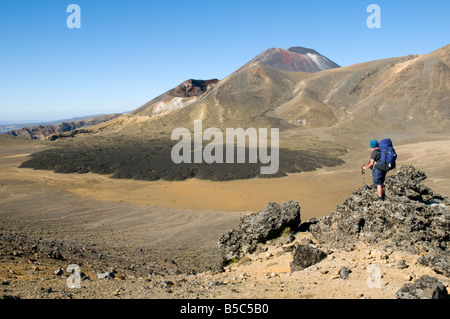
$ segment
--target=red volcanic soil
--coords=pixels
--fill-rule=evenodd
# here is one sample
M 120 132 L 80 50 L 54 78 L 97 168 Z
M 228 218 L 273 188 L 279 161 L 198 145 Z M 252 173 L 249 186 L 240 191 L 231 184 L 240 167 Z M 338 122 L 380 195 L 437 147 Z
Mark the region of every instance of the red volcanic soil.
M 202 94 L 206 92 L 208 88 L 211 84 L 213 85 L 217 83 L 219 81 L 218 79 L 204 80 L 199 80 L 189 79 L 182 84 L 176 88 L 174 93 L 178 96 L 184 97 L 188 97 L 197 96 Z

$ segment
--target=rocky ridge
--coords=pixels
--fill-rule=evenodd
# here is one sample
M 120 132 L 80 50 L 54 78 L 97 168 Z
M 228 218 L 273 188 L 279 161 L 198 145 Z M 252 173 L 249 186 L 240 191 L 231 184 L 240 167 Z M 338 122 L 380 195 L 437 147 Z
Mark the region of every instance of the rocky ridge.
M 328 244 L 331 248 L 349 250 L 353 250 L 356 242 L 361 241 L 367 244 L 377 244 L 382 246 L 386 249 L 405 250 L 415 254 L 424 254 L 422 261 L 430 266 L 438 272 L 450 277 L 450 260 L 447 250 L 450 232 L 450 204 L 449 199 L 437 194 L 421 183 L 426 177 L 425 173 L 416 169 L 412 166 L 405 166 L 400 168 L 396 174 L 386 177 L 386 201 L 376 201 L 376 190 L 374 186 L 365 186 L 355 191 L 352 196 L 345 201 L 343 205 L 338 206 L 336 211 L 322 218 L 314 219 L 309 221 L 309 230 L 315 238 Z
M 388 176 L 386 182 L 386 201 L 377 201 L 376 187 L 366 185 L 354 191 L 353 195 L 345 201 L 343 205 L 337 206 L 337 210 L 324 217 L 314 218 L 300 225 L 300 206 L 295 202 L 288 202 L 282 205 L 272 203 L 260 212 L 243 218 L 239 227 L 219 237 L 218 245 L 222 258 L 222 263 L 226 264 L 258 250 L 258 244 L 275 239 L 274 234 L 282 232 L 288 225 L 293 227 L 291 237 L 294 238 L 297 231 L 311 234 L 316 243 L 310 240 L 305 243 L 287 246 L 292 240 L 284 243 L 285 251 L 293 251 L 293 260 L 290 265 L 291 272 L 301 271 L 319 263 L 335 252 L 342 251 L 352 252 L 363 246 L 372 248 L 370 254 L 378 255 L 385 260 L 391 253 L 401 251 L 418 256 L 417 263 L 429 267 L 437 274 L 450 278 L 450 259 L 447 250 L 450 231 L 450 200 L 434 192 L 420 182 L 427 178 L 425 173 L 416 169 L 412 166 L 403 166 L 394 175 Z M 428 283 L 437 289 L 426 296 L 444 298 L 448 295 L 441 283 L 436 286 L 436 279 L 424 278 L 416 284 L 420 287 Z M 423 298 L 423 296 L 411 293 L 415 286 L 407 286 L 404 293 L 400 291 L 394 296 L 398 298 Z M 338 274 L 342 279 L 347 279 L 350 271 L 347 267 L 341 267 Z M 320 244 L 323 250 L 316 248 Z

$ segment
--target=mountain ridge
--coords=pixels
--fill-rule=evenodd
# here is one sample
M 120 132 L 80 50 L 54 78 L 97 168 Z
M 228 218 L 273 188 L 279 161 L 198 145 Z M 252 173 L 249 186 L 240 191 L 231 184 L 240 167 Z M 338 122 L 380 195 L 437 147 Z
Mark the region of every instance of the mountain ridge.
M 272 47 L 264 51 L 252 59 L 233 73 L 236 73 L 244 69 L 253 63 L 257 61 L 263 62 L 271 66 L 284 71 L 304 72 L 309 73 L 314 73 L 328 69 L 339 68 L 340 66 L 334 62 L 312 49 L 297 46 L 286 49 Z
M 367 130 L 380 126 L 382 130 L 392 131 L 413 130 L 417 127 L 424 131 L 444 132 L 450 119 L 450 65 L 449 58 L 450 44 L 426 55 L 412 55 L 383 59 L 312 73 L 283 71 L 260 61 L 249 63 L 237 73 L 233 73 L 216 83 L 207 91 L 190 103 L 173 111 L 154 117 L 148 112 L 140 112 L 141 107 L 129 115 L 121 116 L 121 123 L 130 122 L 133 116 L 148 116 L 142 121 L 150 121 L 159 129 L 187 125 L 195 119 L 202 119 L 215 126 L 232 125 L 279 125 L 280 129 L 302 130 L 323 129 L 339 135 L 341 131 Z

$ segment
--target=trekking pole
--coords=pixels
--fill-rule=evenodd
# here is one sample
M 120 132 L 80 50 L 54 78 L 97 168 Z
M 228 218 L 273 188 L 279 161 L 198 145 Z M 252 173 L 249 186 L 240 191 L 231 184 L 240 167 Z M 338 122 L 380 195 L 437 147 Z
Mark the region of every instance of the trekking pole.
M 363 177 L 363 188 L 365 185 L 365 170 L 362 166 L 361 173 Z
M 366 170 L 364 168 L 364 164 L 361 169 L 361 173 L 363 176 L 363 187 L 366 185 L 365 180 L 365 172 Z M 366 164 L 369 165 L 369 164 L 370 163 Z

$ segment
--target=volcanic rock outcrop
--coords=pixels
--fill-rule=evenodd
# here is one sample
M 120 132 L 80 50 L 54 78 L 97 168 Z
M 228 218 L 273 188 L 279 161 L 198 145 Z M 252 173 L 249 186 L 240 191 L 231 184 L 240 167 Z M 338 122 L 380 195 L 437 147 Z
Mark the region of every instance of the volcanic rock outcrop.
M 172 94 L 175 96 L 184 97 L 189 97 L 201 95 L 207 91 L 210 85 L 215 85 L 218 81 L 217 79 L 205 80 L 197 80 L 191 79 L 184 82 L 173 90 Z
M 221 236 L 218 242 L 219 251 L 222 257 L 222 264 L 225 265 L 233 260 L 241 258 L 244 254 L 254 252 L 258 244 L 279 236 L 282 231 L 288 228 L 292 231 L 297 230 L 301 221 L 300 207 L 298 203 L 294 201 L 290 201 L 281 205 L 274 203 L 269 203 L 263 210 L 258 213 L 245 216 L 242 220 L 238 228 L 229 231 Z
M 185 81 L 176 87 L 166 92 L 146 103 L 131 113 L 132 114 L 136 114 L 148 116 L 159 115 L 172 111 L 185 108 L 193 103 L 198 101 L 220 81 L 218 79 L 202 80 L 190 79 Z
M 374 186 L 365 186 L 354 191 L 353 195 L 345 201 L 343 205 L 338 206 L 336 211 L 324 217 L 310 219 L 309 231 L 320 241 L 335 249 L 353 250 L 357 241 L 382 245 L 387 248 L 403 250 L 416 254 L 423 255 L 420 262 L 429 266 L 437 272 L 450 276 L 450 260 L 447 250 L 449 242 L 450 228 L 450 203 L 448 199 L 434 192 L 420 182 L 427 178 L 425 173 L 416 169 L 412 166 L 405 166 L 400 168 L 396 174 L 386 178 L 386 201 L 376 201 L 376 190 Z
M 433 192 L 431 189 L 421 183 L 426 177 L 425 173 L 411 166 L 403 166 L 397 170 L 396 174 L 386 177 L 386 201 L 377 201 L 376 187 L 367 185 L 354 191 L 353 195 L 346 200 L 343 205 L 337 206 L 337 210 L 324 217 L 314 218 L 291 230 L 309 231 L 318 241 L 332 250 L 352 251 L 356 248 L 356 244 L 361 242 L 385 249 L 402 250 L 421 256 L 417 262 L 433 269 L 437 273 L 450 277 L 450 259 L 447 249 L 449 244 L 450 226 L 450 203 L 449 199 Z M 246 253 L 250 253 L 256 249 L 256 244 L 271 239 L 285 227 L 298 225 L 300 218 L 300 206 L 294 201 L 283 204 L 282 206 L 272 203 L 259 213 L 245 218 L 237 229 L 232 230 L 221 237 L 218 244 L 223 261 L 229 261 L 241 257 Z M 296 249 L 295 257 L 290 269 L 297 270 L 308 267 L 326 257 L 323 253 Z M 306 262 L 301 256 L 316 256 L 313 262 Z
M 293 261 L 290 266 L 292 272 L 295 271 L 302 270 L 311 266 L 319 262 L 323 259 L 327 257 L 326 253 L 310 245 L 297 245 L 294 252 L 293 257 Z

